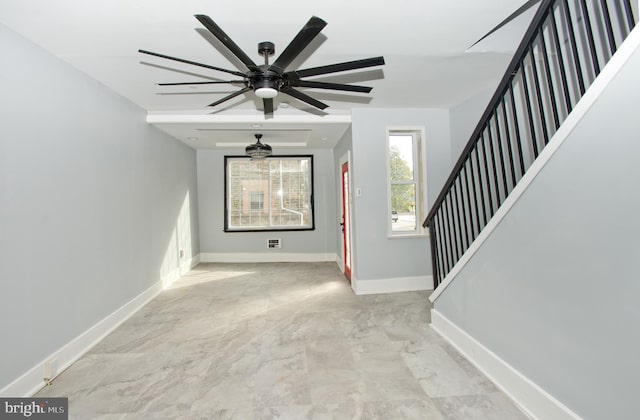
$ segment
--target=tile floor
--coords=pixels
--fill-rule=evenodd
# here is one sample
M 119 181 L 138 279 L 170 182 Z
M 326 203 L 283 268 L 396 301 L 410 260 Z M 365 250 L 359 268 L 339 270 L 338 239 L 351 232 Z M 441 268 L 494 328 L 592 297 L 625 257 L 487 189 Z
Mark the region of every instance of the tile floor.
M 97 345 L 37 396 L 69 396 L 70 419 L 450 419 L 527 419 L 508 398 L 429 327 L 428 292 L 412 292 L 382 295 L 356 296 L 334 263 L 280 263 L 276 264 L 202 264 L 157 297 Z

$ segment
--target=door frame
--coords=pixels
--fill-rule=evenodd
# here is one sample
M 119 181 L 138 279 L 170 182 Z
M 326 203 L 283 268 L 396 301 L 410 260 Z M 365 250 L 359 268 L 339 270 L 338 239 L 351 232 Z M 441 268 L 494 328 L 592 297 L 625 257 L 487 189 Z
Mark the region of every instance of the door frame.
M 344 223 L 345 229 L 340 228 L 340 245 L 341 269 L 350 282 L 352 281 L 354 255 L 353 240 L 353 193 L 352 168 L 351 151 L 346 151 L 348 152 L 339 159 L 338 178 L 340 181 L 339 186 L 340 208 L 340 223 Z M 346 164 L 348 174 L 347 195 L 347 200 L 345 203 L 344 191 L 343 168 Z M 346 250 L 348 246 L 349 252 L 349 261 L 345 261 L 346 257 Z M 342 220 L 345 216 L 345 207 L 347 211 L 348 220 Z

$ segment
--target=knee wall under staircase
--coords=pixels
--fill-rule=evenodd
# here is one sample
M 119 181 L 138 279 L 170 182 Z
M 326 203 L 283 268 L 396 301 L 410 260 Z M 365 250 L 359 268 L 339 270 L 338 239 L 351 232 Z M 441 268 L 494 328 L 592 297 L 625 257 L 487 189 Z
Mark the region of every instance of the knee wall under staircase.
M 497 89 L 439 195 L 422 225 L 429 230 L 433 274 L 436 291 L 440 284 L 450 281 L 465 254 L 480 237 L 494 217 L 504 211 L 504 204 L 567 119 L 571 115 L 598 76 L 610 61 L 634 27 L 638 16 L 637 5 L 627 0 L 543 0 Z
M 640 375 L 637 297 L 640 293 L 640 284 L 637 280 L 637 261 L 640 254 L 640 196 L 637 192 L 640 178 L 640 76 L 640 29 L 633 26 L 638 8 L 634 5 L 631 22 L 627 19 L 617 19 L 613 47 L 602 14 L 593 14 L 594 6 L 603 2 L 570 2 L 571 20 L 586 3 L 592 28 L 599 28 L 592 42 L 585 37 L 584 13 L 579 13 L 581 29 L 574 29 L 585 91 L 581 92 L 570 34 L 566 31 L 558 55 L 569 60 L 564 70 L 570 80 L 563 82 L 558 61 L 548 80 L 547 66 L 553 70 L 535 46 L 524 47 L 525 55 L 492 102 L 496 106 L 487 111 L 426 222 L 431 234 L 434 273 L 438 272 L 438 286 L 429 299 L 434 303 L 431 326 L 455 346 L 534 419 L 564 419 L 637 418 L 637 379 Z M 567 1 L 551 6 L 555 17 L 538 15 L 541 22 L 557 25 Z M 555 43 L 554 28 L 537 31 L 537 45 Z M 624 2 L 606 2 L 610 10 L 625 11 Z M 617 41 L 616 33 L 625 22 L 629 32 Z M 535 75 L 543 91 L 527 95 L 525 89 L 536 89 Z M 523 168 L 515 139 L 519 134 L 521 142 Z M 568 87 L 570 100 L 556 94 Z M 595 51 L 597 60 L 589 55 Z

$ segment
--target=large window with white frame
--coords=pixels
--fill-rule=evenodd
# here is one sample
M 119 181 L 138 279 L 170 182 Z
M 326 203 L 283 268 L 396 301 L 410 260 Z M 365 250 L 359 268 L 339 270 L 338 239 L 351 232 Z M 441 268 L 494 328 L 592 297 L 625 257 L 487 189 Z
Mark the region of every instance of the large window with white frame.
M 306 230 L 314 230 L 313 199 L 313 155 L 302 156 L 275 156 L 262 159 L 253 159 L 243 156 L 225 156 L 225 217 L 224 230 L 228 232 L 239 231 Z
M 387 140 L 388 174 L 389 235 L 394 236 L 417 235 L 424 233 L 420 221 L 423 215 L 424 174 L 421 156 L 422 152 L 422 130 L 395 130 L 388 130 Z

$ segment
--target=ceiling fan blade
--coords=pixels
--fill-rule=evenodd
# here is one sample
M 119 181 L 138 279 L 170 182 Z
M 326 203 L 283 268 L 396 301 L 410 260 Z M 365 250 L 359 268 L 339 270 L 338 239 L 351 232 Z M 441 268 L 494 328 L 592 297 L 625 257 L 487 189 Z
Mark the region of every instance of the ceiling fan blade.
M 473 44 L 470 48 L 477 44 L 501 28 L 522 14 L 541 0 L 529 0 L 514 12 L 506 18 L 482 37 Z
M 306 69 L 289 72 L 285 74 L 294 74 L 298 77 L 306 77 L 351 70 L 365 68 L 374 66 L 385 65 L 384 58 L 380 56 L 380 57 L 352 61 Z
M 325 21 L 313 15 L 309 20 L 270 67 L 269 70 L 282 74 L 291 63 L 309 44 L 321 31 L 327 24 Z
M 238 76 L 242 77 L 246 77 L 245 74 L 237 71 L 229 70 L 217 67 L 191 61 L 162 54 L 144 50 L 140 49 L 138 52 L 158 57 L 180 62 L 193 65 L 224 72 Z
M 254 71 L 259 70 L 257 64 L 252 60 L 246 54 L 211 18 L 206 15 L 195 15 L 196 18 L 226 47 L 251 70 Z
M 281 89 L 281 92 L 289 95 L 322 110 L 323 110 L 329 106 L 297 90 L 290 87 L 285 87 Z
M 332 83 L 313 81 L 299 80 L 293 83 L 292 86 L 324 89 L 337 90 L 356 92 L 365 93 L 369 93 L 372 89 L 371 87 L 363 86 Z
M 273 99 L 271 98 L 265 98 L 263 99 L 264 115 L 266 116 L 269 114 L 273 114 Z
M 223 98 L 208 105 L 213 107 L 233 98 L 246 92 L 251 90 L 251 88 L 250 87 L 246 87 L 244 88 L 239 90 Z
M 215 84 L 240 83 L 245 83 L 245 81 L 243 80 L 233 80 L 229 81 L 219 81 L 197 82 L 189 82 L 167 83 L 159 83 L 156 85 L 163 86 L 168 86 L 189 85 L 194 85 Z

